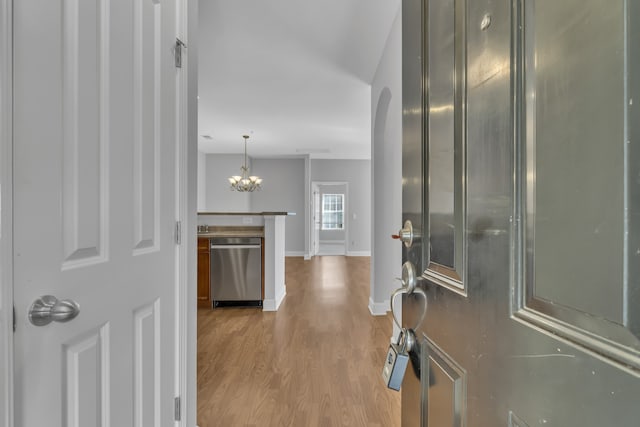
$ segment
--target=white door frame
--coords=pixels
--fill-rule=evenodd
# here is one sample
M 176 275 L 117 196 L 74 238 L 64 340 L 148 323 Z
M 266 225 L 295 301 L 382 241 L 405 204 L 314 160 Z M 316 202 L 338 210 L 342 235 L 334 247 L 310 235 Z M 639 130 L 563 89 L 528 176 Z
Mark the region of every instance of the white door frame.
M 176 395 L 181 397 L 180 407 L 181 419 L 177 424 L 182 427 L 191 427 L 196 426 L 197 361 L 196 332 L 197 301 L 196 288 L 197 279 L 196 275 L 197 173 L 197 20 L 198 0 L 177 0 L 176 29 L 177 36 L 187 47 L 183 50 L 182 67 L 176 74 L 176 98 L 177 102 L 176 133 L 177 144 L 176 161 L 177 174 L 176 181 L 176 218 L 181 224 L 181 244 L 176 246 L 176 344 Z
M 315 205 L 322 202 L 317 202 L 316 196 L 316 192 L 320 193 L 319 192 L 319 186 L 316 182 L 312 182 L 311 187 L 311 194 L 310 201 L 311 209 L 310 240 L 310 257 L 318 255 L 319 249 L 319 232 L 316 227 L 318 219 L 315 217 L 317 213 L 321 213 L 321 208 Z
M 178 426 L 196 426 L 196 251 L 196 238 L 195 233 L 196 215 L 197 129 L 197 59 L 196 54 L 197 0 L 177 0 L 177 32 L 190 49 L 183 59 L 183 69 L 176 74 L 178 115 L 176 164 L 177 168 L 176 189 L 177 194 L 176 219 L 182 223 L 182 244 L 176 248 L 176 333 L 179 338 L 176 350 L 176 395 L 181 397 L 181 419 Z M 13 240 L 12 147 L 13 140 L 12 129 L 12 46 L 13 42 L 12 13 L 12 0 L 0 0 L 0 415 L 0 427 L 13 427 L 14 390 L 13 385 L 13 275 L 12 266 Z
M 349 196 L 349 183 L 346 181 L 312 181 L 311 186 L 312 189 L 311 194 L 311 205 L 312 217 L 315 210 L 313 194 L 313 190 L 318 187 L 325 186 L 330 186 L 345 185 L 344 217 L 345 235 L 345 255 L 349 255 L 349 236 L 350 220 L 349 205 L 350 201 Z M 310 222 L 309 236 L 312 236 L 313 241 L 315 231 L 315 225 L 313 219 Z M 319 255 L 315 253 L 314 248 L 311 248 L 310 253 L 314 256 Z
M 13 226 L 12 217 L 12 162 L 13 158 L 12 149 L 12 31 L 12 0 L 0 0 L 0 414 L 4 414 L 0 420 L 0 427 L 13 427 L 13 296 L 12 247 L 13 241 L 12 230 Z

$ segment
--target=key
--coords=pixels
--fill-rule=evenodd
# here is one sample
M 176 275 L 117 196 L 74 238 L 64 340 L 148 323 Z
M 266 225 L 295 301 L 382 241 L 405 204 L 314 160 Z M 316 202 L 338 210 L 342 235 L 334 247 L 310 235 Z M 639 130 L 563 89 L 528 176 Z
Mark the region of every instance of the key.
M 388 388 L 399 391 L 404 377 L 409 360 L 409 355 L 407 349 L 407 339 L 405 338 L 408 332 L 403 328 L 399 336 L 398 343 L 391 343 L 386 358 L 382 373 L 383 379 Z

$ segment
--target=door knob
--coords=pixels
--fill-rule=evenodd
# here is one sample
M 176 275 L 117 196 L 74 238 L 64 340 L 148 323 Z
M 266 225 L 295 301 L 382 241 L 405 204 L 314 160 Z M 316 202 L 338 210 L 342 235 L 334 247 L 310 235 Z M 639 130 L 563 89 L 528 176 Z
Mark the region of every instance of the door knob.
M 50 295 L 45 295 L 37 299 L 31 306 L 29 310 L 29 319 L 34 326 L 45 326 L 53 321 L 60 322 L 66 322 L 75 318 L 79 313 L 80 309 L 78 304 L 72 300 L 59 300 L 55 297 Z

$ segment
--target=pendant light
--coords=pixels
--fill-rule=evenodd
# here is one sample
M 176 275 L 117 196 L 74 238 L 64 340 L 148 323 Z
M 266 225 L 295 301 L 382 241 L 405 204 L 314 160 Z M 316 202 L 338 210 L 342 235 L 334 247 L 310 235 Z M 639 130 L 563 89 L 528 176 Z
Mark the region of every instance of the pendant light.
M 261 188 L 262 179 L 257 176 L 249 176 L 249 169 L 247 165 L 247 141 L 250 135 L 243 135 L 244 141 L 244 163 L 241 169 L 241 176 L 236 175 L 228 178 L 231 185 L 231 189 L 240 192 L 252 192 L 256 190 L 260 190 Z

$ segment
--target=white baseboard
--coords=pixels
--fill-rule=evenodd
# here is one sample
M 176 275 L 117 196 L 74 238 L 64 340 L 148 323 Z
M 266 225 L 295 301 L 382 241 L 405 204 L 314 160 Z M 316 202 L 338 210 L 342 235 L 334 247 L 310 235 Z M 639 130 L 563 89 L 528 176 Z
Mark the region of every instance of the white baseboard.
M 307 256 L 304 251 L 286 251 L 285 253 L 285 257 L 305 257 L 305 260 Z
M 280 306 L 282 303 L 286 295 L 286 285 L 283 293 L 278 298 L 274 299 L 265 299 L 263 302 L 263 311 L 277 311 Z
M 311 255 L 309 253 L 305 253 L 304 256 L 304 260 L 309 260 L 311 259 Z
M 347 256 L 359 256 L 370 257 L 371 255 L 371 251 L 348 251 L 347 254 Z
M 276 310 L 279 309 L 279 308 L 283 301 L 286 295 L 286 285 L 287 284 L 283 285 L 283 293 L 277 298 L 276 299 Z
M 370 313 L 374 316 L 381 316 L 386 315 L 389 310 L 390 312 L 390 301 L 386 300 L 380 303 L 375 303 L 370 297 L 368 306 Z
M 276 300 L 274 299 L 265 299 L 263 302 L 263 306 L 262 311 L 269 311 L 267 312 L 277 311 L 276 304 Z

